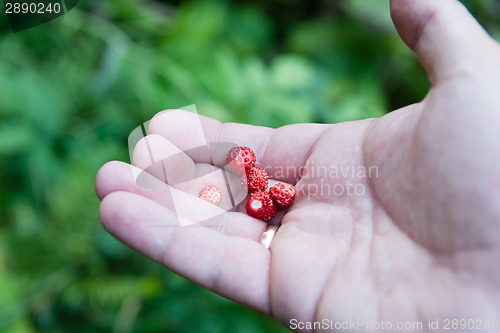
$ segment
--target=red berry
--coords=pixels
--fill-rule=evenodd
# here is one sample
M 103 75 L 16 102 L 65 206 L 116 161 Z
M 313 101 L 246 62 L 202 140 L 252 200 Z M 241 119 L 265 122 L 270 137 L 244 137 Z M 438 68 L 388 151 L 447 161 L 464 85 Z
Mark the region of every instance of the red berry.
M 227 168 L 236 174 L 240 175 L 245 174 L 245 171 L 250 169 L 255 166 L 256 158 L 254 152 L 250 148 L 246 147 L 233 147 L 228 153 L 226 159 Z
M 279 183 L 271 187 L 269 191 L 272 198 L 275 204 L 278 209 L 284 209 L 288 207 L 292 204 L 295 197 L 295 190 L 293 186 L 289 184 Z
M 221 200 L 221 192 L 218 187 L 211 185 L 203 189 L 199 194 L 199 198 L 200 198 L 215 205 L 219 204 Z
M 258 191 L 266 191 L 268 184 L 268 176 L 265 170 L 258 167 L 254 167 L 249 170 L 247 170 L 246 175 L 242 176 L 241 183 L 242 187 L 250 193 Z
M 277 211 L 275 206 L 269 193 L 262 191 L 257 191 L 251 195 L 246 205 L 246 210 L 249 215 L 260 220 L 267 221 L 271 219 L 276 215 Z

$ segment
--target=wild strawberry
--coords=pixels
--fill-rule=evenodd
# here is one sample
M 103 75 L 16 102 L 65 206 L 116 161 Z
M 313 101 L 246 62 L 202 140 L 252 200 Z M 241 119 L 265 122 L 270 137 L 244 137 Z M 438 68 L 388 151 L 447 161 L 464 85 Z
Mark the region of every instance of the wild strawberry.
M 270 188 L 269 192 L 278 210 L 279 209 L 284 209 L 288 207 L 292 204 L 295 197 L 295 190 L 293 186 L 289 184 L 279 183 Z
M 276 215 L 277 211 L 275 206 L 269 193 L 264 191 L 257 191 L 251 195 L 246 205 L 246 210 L 249 215 L 260 220 L 267 221 L 271 219 Z
M 241 183 L 242 187 L 250 193 L 258 191 L 266 191 L 268 184 L 268 176 L 265 170 L 258 167 L 254 167 L 249 170 L 247 170 L 246 175 L 242 176 Z
M 218 187 L 211 185 L 203 189 L 199 194 L 199 198 L 218 206 L 221 200 L 221 192 Z
M 246 147 L 233 147 L 228 153 L 226 159 L 227 168 L 236 174 L 241 175 L 245 174 L 245 171 L 250 169 L 255 166 L 256 158 L 254 152 L 250 148 Z

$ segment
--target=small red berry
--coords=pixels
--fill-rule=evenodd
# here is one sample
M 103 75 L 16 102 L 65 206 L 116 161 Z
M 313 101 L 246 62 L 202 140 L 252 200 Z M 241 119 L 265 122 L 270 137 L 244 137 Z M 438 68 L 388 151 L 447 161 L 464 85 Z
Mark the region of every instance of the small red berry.
M 242 187 L 250 193 L 258 191 L 266 191 L 268 184 L 268 176 L 265 170 L 258 167 L 254 167 L 249 170 L 247 170 L 246 175 L 242 176 L 241 183 Z
M 278 209 L 284 209 L 288 207 L 292 204 L 295 197 L 295 190 L 293 186 L 289 184 L 279 183 L 271 187 L 269 191 L 272 198 L 275 204 Z
M 246 205 L 246 210 L 249 215 L 255 218 L 265 221 L 271 220 L 276 215 L 277 211 L 275 206 L 269 193 L 264 191 L 257 191 L 251 195 Z
M 233 147 L 228 153 L 226 159 L 227 168 L 236 174 L 240 175 L 245 174 L 245 171 L 250 169 L 255 166 L 256 158 L 254 152 L 250 148 L 246 147 Z
M 199 194 L 199 198 L 218 206 L 221 200 L 221 192 L 218 187 L 211 185 L 203 189 Z

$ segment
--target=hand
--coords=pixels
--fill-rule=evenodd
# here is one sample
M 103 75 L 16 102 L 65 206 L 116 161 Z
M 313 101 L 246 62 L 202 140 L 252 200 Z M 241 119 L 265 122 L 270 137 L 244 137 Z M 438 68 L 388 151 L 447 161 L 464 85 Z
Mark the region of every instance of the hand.
M 500 319 L 500 269 L 497 263 L 500 252 L 500 151 L 497 146 L 500 139 L 500 48 L 456 0 L 392 0 L 391 7 L 394 22 L 403 40 L 416 51 L 428 74 L 432 87 L 426 98 L 421 102 L 390 113 L 381 118 L 332 125 L 302 124 L 273 129 L 239 124 L 224 124 L 201 116 L 201 132 L 196 115 L 182 111 L 162 112 L 151 120 L 148 138 L 138 144 L 134 156 L 134 167 L 120 162 L 109 162 L 97 174 L 96 187 L 101 200 L 100 217 L 106 229 L 129 246 L 193 281 L 235 301 L 272 315 L 289 327 L 292 318 L 302 322 L 327 319 L 339 322 L 363 320 L 370 322 L 422 322 L 425 330 L 429 319 Z M 211 219 L 210 225 L 224 226 L 222 231 L 210 227 L 156 228 L 151 225 L 174 225 L 177 217 L 171 209 L 169 191 L 139 187 L 131 170 L 148 168 L 151 154 L 157 160 L 176 154 L 180 161 L 169 171 L 175 177 L 188 178 L 209 167 L 205 158 L 189 150 L 201 135 L 211 142 L 230 142 L 252 148 L 272 179 L 294 183 L 298 192 L 294 205 L 281 218 L 281 226 L 267 251 L 258 241 L 266 225 L 239 211 L 225 213 Z M 185 204 L 193 207 L 203 203 L 195 196 L 185 196 Z M 153 168 L 148 170 L 153 176 L 162 177 Z

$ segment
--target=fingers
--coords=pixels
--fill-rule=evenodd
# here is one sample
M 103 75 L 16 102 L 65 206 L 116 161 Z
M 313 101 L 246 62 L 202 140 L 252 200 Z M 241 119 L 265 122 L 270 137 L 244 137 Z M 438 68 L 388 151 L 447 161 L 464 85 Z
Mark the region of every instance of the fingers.
M 258 166 L 265 168 L 271 178 L 291 183 L 295 183 L 300 177 L 300 171 L 308 157 L 313 146 L 328 125 L 312 124 L 297 124 L 274 129 L 263 127 L 232 123 L 223 124 L 213 119 L 181 110 L 169 110 L 158 113 L 150 122 L 148 132 L 152 134 L 158 134 L 166 138 L 187 154 L 197 163 L 202 162 L 206 163 L 210 162 L 219 167 L 223 167 L 226 155 L 232 146 L 248 146 L 255 152 Z
M 464 72 L 475 72 L 483 64 L 478 59 L 490 56 L 493 50 L 498 57 L 497 46 L 474 18 L 458 0 L 391 0 L 391 14 L 395 25 L 403 41 L 411 48 L 416 51 L 429 76 L 431 83 L 435 84 L 440 80 L 452 77 Z
M 126 163 L 117 161 L 112 161 L 105 164 L 97 173 L 95 186 L 97 195 L 101 200 L 109 194 L 116 191 L 125 191 L 132 192 L 151 199 L 164 206 L 169 206 L 170 198 L 167 184 L 146 172 L 138 168 Z
M 157 178 L 171 185 L 172 186 L 176 184 L 185 182 L 195 178 L 197 170 L 196 166 L 192 159 L 181 151 L 181 150 L 168 140 L 158 135 L 148 135 L 138 142 L 134 149 L 133 160 L 133 164 L 139 168 L 146 171 Z
M 149 199 L 173 211 L 176 211 L 176 206 L 172 199 L 169 185 L 138 168 L 122 162 L 115 161 L 105 164 L 99 171 L 96 178 L 96 187 L 97 195 L 101 200 L 108 195 L 114 192 L 125 191 L 139 195 Z M 244 237 L 258 241 L 265 228 L 266 223 L 249 217 L 248 215 L 235 212 L 222 212 L 220 216 L 213 217 L 199 223 L 199 224 L 210 228 L 226 235 Z M 188 197 L 188 207 L 195 206 L 200 203 L 196 196 Z
M 227 193 L 223 193 L 223 198 L 219 207 L 200 199 L 197 194 L 195 195 L 176 189 L 166 184 L 144 171 L 137 173 L 137 168 L 120 162 L 109 162 L 99 172 L 96 181 L 96 187 L 101 198 L 104 198 L 111 193 L 118 191 L 126 191 L 138 194 L 154 201 L 176 213 L 176 217 L 179 225 L 184 226 L 196 223 L 205 222 L 210 222 L 213 227 L 220 229 L 225 226 L 217 223 L 226 223 L 221 217 L 232 207 L 230 201 L 227 197 Z M 224 190 L 225 187 L 220 187 Z
M 235 146 L 248 146 L 253 150 L 258 159 L 264 155 L 268 141 L 274 130 L 270 128 L 238 124 L 223 124 L 211 118 L 181 110 L 167 110 L 156 114 L 150 122 L 148 130 L 148 134 L 158 134 L 166 138 L 172 142 L 180 149 L 190 156 L 197 163 L 213 163 L 219 166 L 223 166 L 225 159 L 228 150 Z M 228 142 L 227 151 L 222 152 L 218 145 L 213 146 L 214 144 Z M 213 152 L 217 157 L 212 156 Z
M 103 224 L 108 231 L 127 245 L 183 276 L 226 297 L 269 314 L 269 274 L 270 252 L 257 242 L 243 238 L 225 236 L 210 229 L 199 227 L 179 227 L 176 223 L 176 216 L 172 211 L 148 199 L 136 194 L 125 192 L 113 192 L 105 197 L 100 208 L 100 217 Z
M 219 206 L 224 209 L 231 210 L 236 206 L 243 201 L 247 194 L 240 185 L 240 177 L 230 173 L 226 173 L 221 169 L 210 164 L 202 163 L 195 163 L 189 156 L 170 141 L 159 135 L 153 134 L 145 137 L 138 142 L 134 150 L 134 164 L 148 173 L 165 182 L 176 189 L 198 196 L 201 190 L 207 186 L 212 185 L 216 186 L 222 191 L 222 199 Z M 206 146 L 202 146 L 200 151 Z

